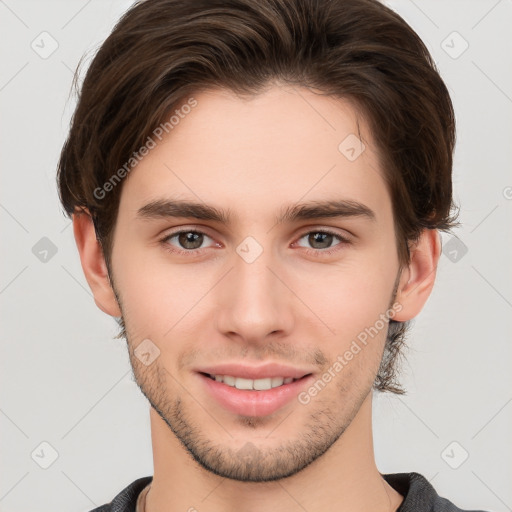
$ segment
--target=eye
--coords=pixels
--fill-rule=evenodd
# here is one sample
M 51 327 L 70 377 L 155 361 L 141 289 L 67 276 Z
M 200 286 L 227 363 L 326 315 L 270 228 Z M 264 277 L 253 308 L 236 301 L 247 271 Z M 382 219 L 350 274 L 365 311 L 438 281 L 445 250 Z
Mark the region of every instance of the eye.
M 336 251 L 341 249 L 340 245 L 350 244 L 350 240 L 342 235 L 326 230 L 317 230 L 304 233 L 296 244 L 306 249 L 306 252 L 318 255 L 318 254 L 327 255 L 331 254 Z M 299 242 L 305 240 L 313 249 L 306 247 Z M 337 241 L 338 242 L 333 245 L 333 241 Z
M 160 241 L 167 251 L 174 254 L 189 256 L 194 256 L 199 254 L 201 250 L 210 247 L 219 247 L 221 246 L 205 233 L 197 230 L 189 229 L 183 229 L 172 233 L 168 234 Z M 326 230 L 316 230 L 307 232 L 302 234 L 298 241 L 293 244 L 303 248 L 307 253 L 316 256 L 327 256 L 343 248 L 339 247 L 351 243 L 349 239 L 337 233 Z M 206 246 L 202 245 L 208 240 L 214 243 Z M 302 245 L 302 239 L 313 248 Z
M 201 249 L 206 238 L 214 242 L 209 236 L 202 232 L 194 230 L 182 230 L 177 232 L 166 235 L 161 241 L 164 246 L 169 252 L 189 255 L 197 250 Z

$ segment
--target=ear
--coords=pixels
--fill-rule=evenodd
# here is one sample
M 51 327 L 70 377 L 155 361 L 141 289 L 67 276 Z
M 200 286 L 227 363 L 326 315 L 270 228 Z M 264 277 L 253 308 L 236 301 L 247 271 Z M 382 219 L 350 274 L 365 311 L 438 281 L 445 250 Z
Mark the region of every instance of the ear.
M 78 210 L 72 215 L 74 235 L 80 257 L 81 263 L 86 279 L 93 294 L 96 305 L 104 312 L 114 317 L 121 317 L 122 315 L 113 290 L 109 278 L 101 244 L 97 239 L 92 218 L 87 209 Z
M 409 265 L 403 271 L 399 284 L 395 301 L 402 305 L 402 309 L 392 319 L 402 322 L 409 320 L 417 316 L 424 306 L 433 288 L 436 276 L 437 267 L 441 252 L 441 239 L 438 230 L 424 229 L 421 234 L 417 242 L 410 247 L 410 252 L 411 256 Z

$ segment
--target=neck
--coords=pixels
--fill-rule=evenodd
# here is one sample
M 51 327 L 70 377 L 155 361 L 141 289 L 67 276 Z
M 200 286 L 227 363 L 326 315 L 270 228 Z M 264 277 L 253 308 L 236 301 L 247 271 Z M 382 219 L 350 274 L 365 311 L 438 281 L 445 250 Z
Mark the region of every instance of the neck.
M 206 509 L 210 512 L 252 512 L 275 509 L 285 512 L 298 511 L 318 512 L 328 510 L 359 512 L 370 510 L 378 512 L 395 512 L 403 500 L 402 496 L 385 481 L 375 465 L 372 430 L 371 391 L 352 422 L 336 442 L 320 457 L 301 471 L 290 477 L 270 482 L 242 482 L 221 477 L 206 470 L 196 463 L 158 414 L 151 408 L 150 413 L 154 463 L 154 475 L 150 490 L 146 497 L 145 512 L 159 512 L 191 511 Z

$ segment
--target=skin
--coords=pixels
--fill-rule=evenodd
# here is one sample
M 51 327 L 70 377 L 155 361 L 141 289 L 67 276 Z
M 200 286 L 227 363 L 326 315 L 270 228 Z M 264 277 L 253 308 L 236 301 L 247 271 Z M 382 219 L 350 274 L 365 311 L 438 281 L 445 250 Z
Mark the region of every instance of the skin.
M 409 321 L 421 311 L 433 288 L 440 251 L 439 233 L 428 229 L 411 248 L 411 262 L 400 273 L 391 202 L 369 129 L 348 101 L 317 95 L 309 90 L 274 84 L 266 92 L 246 100 L 223 90 L 204 91 L 194 96 L 199 104 L 125 178 L 114 236 L 111 280 L 89 215 L 74 215 L 74 231 L 83 269 L 98 306 L 107 314 L 125 319 L 131 362 L 137 383 L 149 401 L 155 473 L 146 501 L 146 512 L 198 509 L 212 512 L 277 510 L 286 511 L 362 510 L 395 511 L 404 498 L 384 481 L 375 464 L 372 433 L 372 386 L 382 357 L 387 329 L 382 329 L 308 405 L 295 400 L 265 417 L 241 416 L 229 411 L 208 396 L 194 369 L 201 365 L 243 361 L 254 366 L 270 360 L 310 368 L 318 378 L 350 347 L 351 342 L 394 304 L 401 305 L 394 320 Z M 363 217 L 315 219 L 276 224 L 274 220 L 283 206 L 299 202 L 341 198 L 359 201 L 376 212 L 375 223 Z M 230 224 L 184 218 L 136 219 L 137 210 L 155 198 L 177 197 L 229 209 L 236 219 Z M 174 254 L 167 249 L 188 250 L 177 237 L 160 242 L 179 228 L 196 229 L 206 234 L 195 256 Z M 360 134 L 366 147 L 362 154 L 352 163 L 337 148 L 350 133 Z M 249 235 L 260 244 L 264 252 L 251 264 L 240 257 L 235 248 Z M 132 352 L 146 338 L 159 348 L 161 354 L 147 367 Z M 324 228 L 352 238 L 348 245 L 334 237 L 326 249 L 306 236 Z M 319 253 L 335 246 L 338 250 L 325 257 Z

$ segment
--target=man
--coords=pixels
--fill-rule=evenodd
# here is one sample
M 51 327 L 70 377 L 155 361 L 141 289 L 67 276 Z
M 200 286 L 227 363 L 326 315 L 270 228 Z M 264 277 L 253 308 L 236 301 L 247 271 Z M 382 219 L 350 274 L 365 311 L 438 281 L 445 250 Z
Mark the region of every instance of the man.
M 373 391 L 403 393 L 396 368 L 409 321 L 421 311 L 433 288 L 440 251 L 440 232 L 456 225 L 452 202 L 451 169 L 455 135 L 454 116 L 449 94 L 421 40 L 399 16 L 374 0 L 239 0 L 221 1 L 146 0 L 130 8 L 99 50 L 86 75 L 72 125 L 59 162 L 58 181 L 61 200 L 72 221 L 82 266 L 98 307 L 118 320 L 127 343 L 136 382 L 149 401 L 155 475 L 136 480 L 99 511 L 227 511 L 293 510 L 460 511 L 418 473 L 380 474 L 374 461 L 371 408 Z

